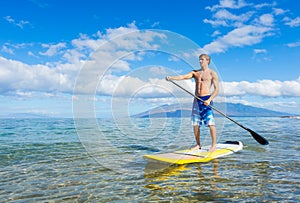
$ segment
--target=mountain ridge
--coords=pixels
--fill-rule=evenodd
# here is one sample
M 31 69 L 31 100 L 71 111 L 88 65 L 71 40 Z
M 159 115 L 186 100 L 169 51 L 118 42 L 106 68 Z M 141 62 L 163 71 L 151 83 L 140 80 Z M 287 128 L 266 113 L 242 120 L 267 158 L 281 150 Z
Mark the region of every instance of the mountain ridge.
M 293 116 L 295 115 L 289 113 L 270 110 L 268 109 L 256 107 L 239 103 L 228 103 L 218 102 L 220 103 L 215 102 L 214 107 L 219 110 L 220 110 L 228 116 L 235 117 L 278 117 L 289 116 Z M 159 117 L 190 117 L 191 114 L 192 104 L 185 104 L 181 105 L 177 104 L 172 104 L 170 105 L 166 104 L 134 115 L 132 117 L 136 118 Z M 218 112 L 214 111 L 215 115 L 217 116 L 221 116 Z M 223 111 L 224 107 L 226 107 L 226 111 Z

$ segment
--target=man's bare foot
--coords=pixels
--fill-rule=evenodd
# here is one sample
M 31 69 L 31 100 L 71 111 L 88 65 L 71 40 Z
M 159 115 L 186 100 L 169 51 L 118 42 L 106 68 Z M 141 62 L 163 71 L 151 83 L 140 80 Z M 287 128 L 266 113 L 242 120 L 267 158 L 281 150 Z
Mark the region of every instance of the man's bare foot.
M 210 152 L 214 152 L 216 150 L 216 146 L 212 146 L 209 151 Z
M 196 145 L 196 146 L 189 149 L 192 151 L 193 151 L 201 149 L 201 146 L 200 145 Z

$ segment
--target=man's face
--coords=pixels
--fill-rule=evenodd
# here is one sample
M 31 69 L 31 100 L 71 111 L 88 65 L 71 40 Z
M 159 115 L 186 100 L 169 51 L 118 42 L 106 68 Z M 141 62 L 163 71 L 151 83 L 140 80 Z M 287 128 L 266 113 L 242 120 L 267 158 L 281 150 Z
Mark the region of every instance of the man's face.
M 208 60 L 204 57 L 200 57 L 199 60 L 201 67 L 209 65 L 208 64 Z

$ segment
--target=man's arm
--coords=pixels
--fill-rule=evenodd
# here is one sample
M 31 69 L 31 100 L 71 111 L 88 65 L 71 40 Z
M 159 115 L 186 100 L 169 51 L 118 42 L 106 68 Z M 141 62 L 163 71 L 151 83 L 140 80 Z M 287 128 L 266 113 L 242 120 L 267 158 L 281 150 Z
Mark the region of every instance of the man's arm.
M 167 81 L 172 80 L 183 80 L 190 79 L 194 76 L 194 72 L 192 71 L 187 74 L 176 76 L 166 76 L 166 79 Z

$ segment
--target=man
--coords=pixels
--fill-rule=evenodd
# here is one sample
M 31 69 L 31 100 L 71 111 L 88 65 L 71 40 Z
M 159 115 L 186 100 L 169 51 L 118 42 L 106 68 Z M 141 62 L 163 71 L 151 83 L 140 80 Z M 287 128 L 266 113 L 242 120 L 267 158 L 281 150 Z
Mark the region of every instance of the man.
M 208 105 L 212 104 L 212 101 L 219 92 L 219 84 L 218 77 L 217 73 L 209 68 L 210 60 L 210 56 L 206 54 L 200 54 L 199 58 L 201 69 L 199 70 L 194 70 L 186 74 L 177 76 L 167 76 L 165 80 L 184 80 L 194 78 L 195 82 L 195 94 L 203 100 L 203 102 L 195 98 L 193 104 L 192 114 L 191 118 L 195 137 L 196 142 L 196 146 L 190 149 L 193 150 L 201 149 L 200 140 L 200 126 L 203 124 L 209 127 L 212 140 L 212 144 L 210 149 L 210 153 L 211 152 L 215 151 L 216 147 L 216 133 L 215 122 L 212 110 Z M 211 87 L 214 88 L 211 94 Z

